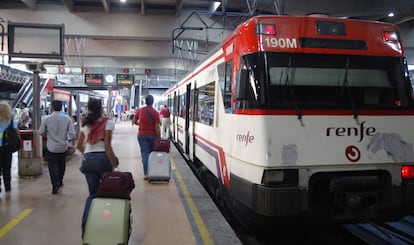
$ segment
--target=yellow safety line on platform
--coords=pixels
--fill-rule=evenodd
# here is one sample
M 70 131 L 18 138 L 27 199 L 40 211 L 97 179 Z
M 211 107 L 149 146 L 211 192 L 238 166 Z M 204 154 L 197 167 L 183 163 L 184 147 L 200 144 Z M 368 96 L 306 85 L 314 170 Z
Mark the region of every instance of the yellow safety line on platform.
M 175 171 L 177 179 L 183 192 L 184 197 L 194 218 L 197 228 L 198 229 L 204 244 L 209 245 L 213 245 L 214 243 L 203 221 L 196 207 L 186 186 L 180 173 L 176 167 L 175 166 Z M 173 165 L 175 165 L 174 161 L 171 157 L 171 161 Z
M 6 234 L 15 226 L 24 219 L 27 215 L 31 213 L 33 209 L 31 208 L 27 209 L 26 209 L 15 218 L 12 220 L 7 224 L 0 229 L 0 238 L 1 238 Z

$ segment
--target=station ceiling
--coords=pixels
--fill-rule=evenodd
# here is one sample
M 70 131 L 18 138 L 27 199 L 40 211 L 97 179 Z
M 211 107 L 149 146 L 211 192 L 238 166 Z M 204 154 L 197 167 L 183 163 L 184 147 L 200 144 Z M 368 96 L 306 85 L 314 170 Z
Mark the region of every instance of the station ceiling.
M 266 14 L 297 15 L 324 14 L 328 16 L 366 19 L 391 22 L 397 25 L 407 27 L 414 33 L 414 0 L 277 0 L 221 0 L 216 10 L 212 9 L 215 1 L 207 0 L 125 0 L 126 2 L 119 0 L 0 0 L 0 21 L 35 22 L 46 21 L 38 16 L 44 14 L 50 14 L 57 9 L 66 13 L 61 20 L 58 14 L 50 20 L 64 22 L 68 37 L 73 39 L 82 38 L 93 41 L 87 49 L 93 50 L 94 46 L 108 47 L 108 50 L 100 49 L 94 53 L 86 51 L 77 55 L 72 51 L 72 59 L 83 59 L 82 66 L 91 67 L 90 71 L 103 71 L 107 73 L 114 73 L 113 69 L 120 69 L 131 68 L 131 72 L 136 69 L 137 73 L 144 74 L 146 69 L 151 70 L 151 76 L 174 80 L 186 71 L 191 69 L 191 65 L 183 68 L 177 73 L 174 69 L 174 65 L 167 64 L 166 60 L 173 64 L 178 55 L 172 51 L 174 35 L 172 31 L 174 24 L 168 23 L 175 19 L 176 23 L 184 23 L 191 14 L 203 22 L 226 22 L 235 25 L 253 15 Z M 165 34 L 159 35 L 146 32 L 124 34 L 114 31 L 106 33 L 89 31 L 88 33 L 82 32 L 83 26 L 72 26 L 69 18 L 79 17 L 84 20 L 88 19 L 88 15 L 99 16 L 102 20 L 102 24 L 108 25 L 105 21 L 105 17 L 113 22 L 124 21 L 123 16 L 133 16 L 146 21 L 135 21 L 134 25 L 151 26 L 148 21 L 158 22 L 165 19 L 165 29 L 159 31 Z M 120 39 L 124 40 L 123 45 L 128 46 L 128 50 L 135 50 L 136 46 L 147 47 L 147 52 L 141 51 L 121 52 L 115 53 L 110 43 Z M 208 45 L 210 50 L 217 42 L 213 40 L 206 40 L 201 37 L 197 44 L 197 49 L 203 49 Z M 97 65 L 101 59 L 110 59 L 116 62 L 105 62 Z M 99 23 L 95 21 L 94 26 L 99 31 Z M 387 16 L 391 13 L 395 14 L 391 17 Z M 152 53 L 151 48 L 158 51 Z M 235 26 L 228 25 L 229 29 Z M 169 50 L 164 52 L 158 50 Z M 189 60 L 188 56 L 183 58 Z M 201 57 L 204 52 L 200 52 Z M 115 64 L 120 64 L 117 68 Z
M 389 12 L 393 12 L 397 15 L 389 22 L 400 23 L 414 20 L 414 2 L 410 0 L 350 0 L 346 1 L 340 0 L 268 0 L 223 0 L 219 1 L 205 0 L 126 0 L 123 2 L 120 0 L 2 0 L 0 3 L 0 9 L 17 8 L 26 8 L 35 11 L 39 5 L 61 5 L 66 7 L 68 11 L 73 13 L 82 12 L 100 12 L 104 13 L 125 12 L 134 12 L 141 15 L 161 14 L 179 16 L 183 10 L 200 11 L 211 11 L 215 2 L 220 2 L 217 11 L 228 12 L 258 14 L 275 14 L 298 15 L 305 15 L 317 13 L 340 17 L 351 17 L 375 20 L 381 20 L 386 18 Z

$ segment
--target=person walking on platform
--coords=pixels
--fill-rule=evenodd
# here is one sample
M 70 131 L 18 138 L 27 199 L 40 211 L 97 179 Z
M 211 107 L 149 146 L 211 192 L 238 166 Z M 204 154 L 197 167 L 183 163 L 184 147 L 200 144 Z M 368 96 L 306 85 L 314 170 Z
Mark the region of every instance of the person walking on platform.
M 146 106 L 141 108 L 137 110 L 134 116 L 134 124 L 139 125 L 137 138 L 140 146 L 142 162 L 143 166 L 144 174 L 144 180 L 148 180 L 148 161 L 149 155 L 151 151 L 156 138 L 160 138 L 160 117 L 158 112 L 153 108 L 154 98 L 152 95 L 148 95 L 145 99 Z
M 8 151 L 3 147 L 3 143 L 4 133 L 3 133 L 10 124 L 13 123 L 13 128 L 17 128 L 12 117 L 11 109 L 9 105 L 1 101 L 0 106 L 0 193 L 1 191 L 1 177 L 3 174 L 3 180 L 6 193 L 11 191 L 11 170 L 12 156 L 12 152 Z
M 162 127 L 161 132 L 161 138 L 169 138 L 170 136 L 169 131 L 170 133 L 170 129 L 169 128 L 171 123 L 170 120 L 170 111 L 167 105 L 164 105 L 160 112 L 161 118 L 161 123 Z
M 21 102 L 19 104 L 20 113 L 19 111 L 19 116 L 18 127 L 20 130 L 24 130 L 29 129 L 29 128 L 31 121 L 29 109 L 26 104 L 27 103 Z
M 62 187 L 66 166 L 66 158 L 68 151 L 71 155 L 75 150 L 74 146 L 76 138 L 76 132 L 71 118 L 67 115 L 61 113 L 62 107 L 62 102 L 55 99 L 52 103 L 52 113 L 43 119 L 38 132 L 43 136 L 47 138 L 46 145 L 46 156 L 52 187 L 52 194 L 57 194 L 60 187 Z M 67 142 L 70 141 L 71 145 L 69 147 Z
M 87 112 L 85 120 L 82 123 L 77 145 L 77 149 L 85 155 L 81 165 L 80 170 L 85 176 L 88 185 L 89 195 L 86 201 L 84 211 L 82 218 L 82 227 L 84 227 L 89 210 L 90 205 L 98 190 L 103 173 L 110 172 L 117 167 L 117 161 L 111 144 L 113 131 L 115 126 L 113 121 L 104 116 L 101 100 L 92 98 L 87 102 Z

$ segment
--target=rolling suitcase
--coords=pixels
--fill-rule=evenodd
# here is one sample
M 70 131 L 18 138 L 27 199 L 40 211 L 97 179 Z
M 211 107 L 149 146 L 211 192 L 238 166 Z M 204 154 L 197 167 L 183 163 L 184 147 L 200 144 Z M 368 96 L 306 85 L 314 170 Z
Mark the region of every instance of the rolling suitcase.
M 83 245 L 127 245 L 131 231 L 131 211 L 130 202 L 128 199 L 110 198 L 94 198 L 91 204 L 83 236 Z
M 148 165 L 148 180 L 149 182 L 158 181 L 164 181 L 169 182 L 171 174 L 171 167 L 169 153 L 161 151 L 152 151 L 149 156 Z

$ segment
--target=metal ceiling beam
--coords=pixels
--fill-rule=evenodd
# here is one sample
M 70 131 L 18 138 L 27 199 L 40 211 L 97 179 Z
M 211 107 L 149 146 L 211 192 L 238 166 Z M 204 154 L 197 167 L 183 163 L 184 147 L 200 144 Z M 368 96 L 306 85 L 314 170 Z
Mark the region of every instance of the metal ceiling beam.
M 140 7 L 141 11 L 141 16 L 145 16 L 146 7 L 145 6 L 145 0 L 141 0 L 141 9 Z
M 256 12 L 256 8 L 258 3 L 257 0 L 253 0 L 251 4 L 250 1 L 251 0 L 246 0 L 246 2 L 249 12 L 249 14 L 254 14 Z
M 37 1 L 38 0 L 21 0 L 29 9 L 34 10 L 36 9 Z
M 175 48 L 174 43 L 184 31 L 197 31 L 206 30 L 206 38 L 205 43 L 208 48 L 210 42 L 208 38 L 208 30 L 213 29 L 220 30 L 234 30 L 234 28 L 243 21 L 243 18 L 248 18 L 252 16 L 250 14 L 236 13 L 225 12 L 221 13 L 215 13 L 199 11 L 194 11 L 191 15 L 184 20 L 180 26 L 173 29 L 172 33 L 172 37 L 171 41 L 173 45 L 172 48 L 172 54 L 174 54 L 174 50 Z M 189 22 L 191 18 L 196 18 L 199 22 L 199 26 L 186 26 L 187 22 Z M 201 17 L 205 15 L 208 18 L 215 20 L 208 26 L 207 22 Z M 229 20 L 231 25 L 232 25 L 230 29 L 225 21 Z M 179 30 L 178 34 L 174 33 Z
M 277 0 L 275 1 L 274 2 L 275 7 L 276 11 L 276 14 L 279 15 L 283 15 L 284 13 L 284 8 L 285 4 L 284 0 Z
M 398 21 L 393 23 L 393 24 L 397 25 L 407 22 L 412 21 L 414 20 L 414 16 L 409 16 L 411 17 L 407 17 L 402 19 Z
M 74 10 L 74 0 L 61 0 L 68 10 L 69 12 L 73 12 Z
M 222 0 L 221 7 L 222 7 L 222 11 L 223 13 L 226 12 L 227 2 L 227 0 Z
M 110 1 L 108 0 L 101 0 L 103 6 L 105 11 L 105 13 L 110 13 Z
M 181 15 L 181 12 L 183 5 L 184 0 L 177 0 L 176 3 L 175 16 L 177 17 Z

